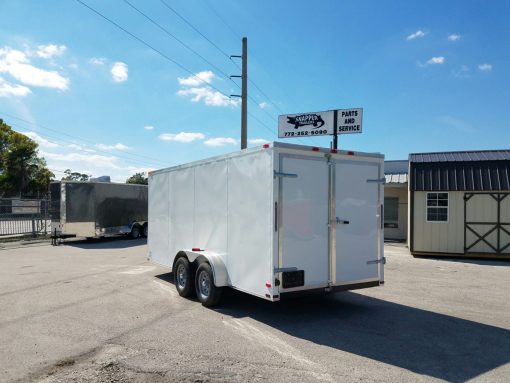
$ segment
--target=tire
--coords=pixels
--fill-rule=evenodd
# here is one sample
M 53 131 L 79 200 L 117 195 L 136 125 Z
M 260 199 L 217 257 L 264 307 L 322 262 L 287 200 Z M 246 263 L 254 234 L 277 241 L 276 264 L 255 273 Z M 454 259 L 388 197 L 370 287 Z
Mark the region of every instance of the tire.
M 148 237 L 148 223 L 144 223 L 142 227 L 142 236 L 146 238 Z
M 191 265 L 185 257 L 181 257 L 175 262 L 173 270 L 174 280 L 175 286 L 177 291 L 181 297 L 187 297 L 191 296 L 194 292 L 195 284 L 194 285 L 195 276 L 192 269 Z
M 211 266 L 207 263 L 203 262 L 197 269 L 195 277 L 195 289 L 197 298 L 201 302 L 203 306 L 207 307 L 211 307 L 217 305 L 221 297 L 222 289 L 221 287 L 216 287 L 214 284 L 214 279 Z
M 130 237 L 133 239 L 136 239 L 140 237 L 141 233 L 140 226 L 138 224 L 134 224 L 136 225 L 133 225 L 130 233 Z

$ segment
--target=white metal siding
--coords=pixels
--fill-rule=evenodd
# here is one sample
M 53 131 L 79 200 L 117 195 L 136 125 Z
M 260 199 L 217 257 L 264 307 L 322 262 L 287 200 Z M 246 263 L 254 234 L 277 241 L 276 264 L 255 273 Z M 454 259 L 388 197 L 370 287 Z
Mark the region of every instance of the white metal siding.
M 228 252 L 227 267 L 231 284 L 236 288 L 264 297 L 267 292 L 265 283 L 270 281 L 272 275 L 273 221 L 272 195 L 273 179 L 272 151 L 268 150 L 249 155 L 238 157 L 228 162 Z
M 169 251 L 168 243 L 169 235 L 169 204 L 170 198 L 169 177 L 169 173 L 163 173 L 156 176 L 149 176 L 149 187 L 148 226 L 149 230 L 148 243 L 150 251 L 149 256 L 153 262 L 164 265 L 168 265 Z

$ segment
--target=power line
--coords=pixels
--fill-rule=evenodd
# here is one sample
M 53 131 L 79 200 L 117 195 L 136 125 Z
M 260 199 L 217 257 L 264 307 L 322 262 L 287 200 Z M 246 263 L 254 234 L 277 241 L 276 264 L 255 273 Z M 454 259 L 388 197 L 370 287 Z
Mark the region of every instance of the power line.
M 69 144 L 76 145 L 71 148 L 87 154 L 91 156 L 93 152 L 106 154 L 110 157 L 119 157 L 125 160 L 149 167 L 153 166 L 149 165 L 144 161 L 137 158 L 132 158 L 138 156 L 135 154 L 129 154 L 131 153 L 121 152 L 124 154 L 110 152 L 96 148 L 92 149 L 88 149 L 86 144 L 78 141 L 78 145 L 76 140 L 74 141 L 60 137 L 56 137 L 52 135 L 45 133 L 38 132 L 36 133 L 45 139 L 50 143 L 59 146 L 64 146 L 62 142 L 69 146 Z M 8 123 L 12 126 L 18 129 L 27 129 L 26 127 L 11 123 Z M 31 124 L 40 128 L 48 130 L 48 128 L 31 123 Z M 162 164 L 162 165 L 167 166 L 168 164 L 162 161 L 156 161 Z M 52 139 L 56 140 L 58 141 L 52 141 Z M 124 155 L 128 154 L 128 156 Z
M 162 4 L 170 10 L 175 14 L 189 26 L 196 32 L 199 34 L 213 46 L 225 56 L 230 59 L 230 55 L 225 52 L 217 45 L 211 40 L 207 37 L 186 19 L 167 3 L 164 0 L 160 0 Z
M 86 146 L 89 144 L 83 144 L 83 142 L 87 142 L 90 144 L 94 145 L 94 151 L 105 153 L 111 155 L 111 153 L 100 149 L 95 146 L 97 144 L 93 141 L 80 137 L 68 134 L 55 129 L 50 128 L 46 126 L 34 123 L 19 117 L 0 111 L 0 114 L 10 117 L 41 129 L 46 130 L 53 132 L 57 134 L 66 136 L 78 141 L 82 146 Z M 158 162 L 162 164 L 167 165 L 165 162 L 160 160 L 153 157 L 127 151 L 125 150 L 121 152 L 130 155 L 128 156 L 142 157 L 152 161 Z M 76 142 L 53 136 L 53 138 L 59 139 L 63 141 L 66 141 L 72 144 L 76 144 Z M 26 129 L 24 126 L 20 128 Z M 125 157 L 129 159 L 129 157 Z
M 228 74 L 227 74 L 217 66 L 211 62 L 180 39 L 174 35 L 164 27 L 149 16 L 145 13 L 136 7 L 131 3 L 127 0 L 122 0 L 132 8 L 143 16 L 153 24 L 163 31 L 166 34 L 174 39 L 178 42 L 183 46 L 200 58 L 206 63 L 215 69 L 224 76 L 227 80 L 231 80 Z
M 101 13 L 81 0 L 75 0 L 99 16 L 112 24 L 130 36 L 146 46 L 152 50 L 184 71 L 190 74 L 195 78 L 211 87 L 228 99 L 230 99 L 230 96 L 223 92 L 218 88 L 198 76 L 190 70 L 178 62 L 171 58 L 161 51 L 151 45 L 144 40 L 137 36 L 132 33 L 111 19 Z
M 209 1 L 204 1 L 204 2 L 206 5 L 216 16 L 233 34 L 238 40 L 240 37 L 234 29 L 222 18 L 219 14 L 208 2 Z

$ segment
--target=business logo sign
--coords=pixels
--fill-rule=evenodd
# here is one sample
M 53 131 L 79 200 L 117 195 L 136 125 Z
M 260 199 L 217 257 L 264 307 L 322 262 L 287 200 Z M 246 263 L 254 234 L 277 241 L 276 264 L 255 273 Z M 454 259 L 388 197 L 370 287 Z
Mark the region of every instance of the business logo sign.
M 334 111 L 327 111 L 325 112 L 307 113 L 288 115 L 280 115 L 278 120 L 279 136 L 281 138 L 314 136 L 325 135 L 329 135 L 333 134 L 334 128 Z

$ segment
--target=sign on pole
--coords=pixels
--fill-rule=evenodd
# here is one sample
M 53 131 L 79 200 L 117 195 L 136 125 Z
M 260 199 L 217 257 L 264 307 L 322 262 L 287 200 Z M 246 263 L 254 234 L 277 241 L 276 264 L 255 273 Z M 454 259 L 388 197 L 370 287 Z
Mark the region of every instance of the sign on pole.
M 337 134 L 345 134 L 362 133 L 362 120 L 363 108 L 355 108 L 353 109 L 341 109 L 337 110 Z
M 278 119 L 278 138 L 290 138 L 329 135 L 345 134 L 362 133 L 362 120 L 363 108 L 352 108 L 310 113 L 306 113 L 287 115 L 280 115 Z
M 323 112 L 306 113 L 287 115 L 280 115 L 278 119 L 278 137 L 281 138 L 304 137 L 324 135 L 330 135 L 334 134 L 334 111 L 327 111 Z

